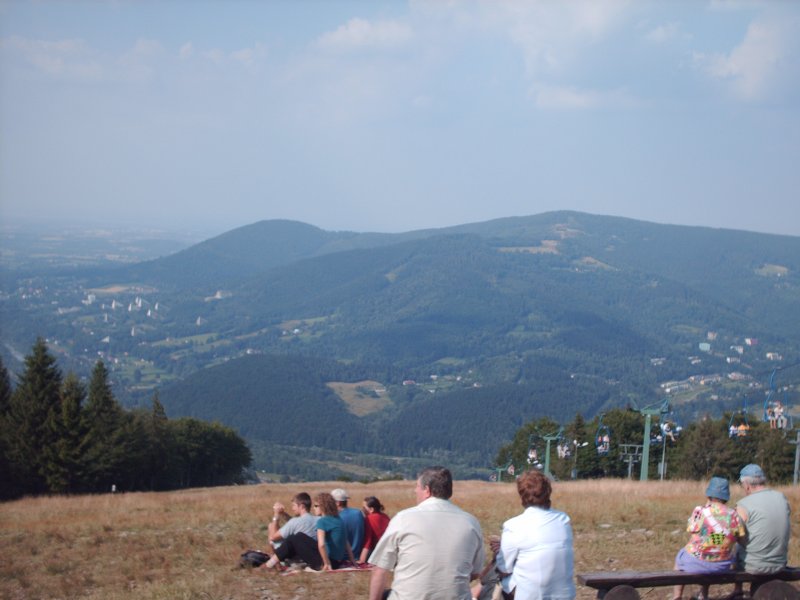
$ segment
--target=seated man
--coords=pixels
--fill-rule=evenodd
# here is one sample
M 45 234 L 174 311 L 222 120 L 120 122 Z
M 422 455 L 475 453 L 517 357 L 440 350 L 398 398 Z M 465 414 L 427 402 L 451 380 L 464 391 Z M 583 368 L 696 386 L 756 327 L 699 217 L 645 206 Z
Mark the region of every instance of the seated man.
M 318 517 L 311 514 L 311 499 L 308 493 L 302 492 L 294 496 L 291 507 L 295 517 L 288 520 L 280 529 L 279 524 L 287 514 L 283 504 L 276 502 L 273 507 L 273 517 L 268 527 L 268 537 L 276 552 L 265 565 L 270 568 L 276 567 L 280 561 L 290 559 L 302 559 L 304 555 L 301 549 L 309 545 L 316 546 L 317 535 L 316 528 Z
M 453 484 L 450 470 L 435 465 L 420 472 L 415 489 L 417 506 L 399 512 L 390 522 L 369 560 L 374 566 L 370 582 L 369 600 L 417 600 L 424 598 L 443 600 L 471 600 L 470 580 L 476 578 L 481 571 L 485 558 L 483 538 L 480 526 L 476 518 L 450 502 Z M 391 590 L 385 590 L 392 570 L 394 572 Z
M 790 507 L 785 495 L 766 486 L 766 478 L 762 469 L 757 464 L 749 464 L 740 471 L 740 482 L 744 489 L 745 495 L 738 503 L 736 509 L 745 524 L 746 535 L 739 548 L 738 555 L 738 567 L 749 573 L 774 573 L 784 568 L 787 563 L 790 532 Z M 735 592 L 741 592 L 741 584 L 737 584 Z
M 365 518 L 361 510 L 348 507 L 349 496 L 344 489 L 339 488 L 332 490 L 331 495 L 334 499 L 339 512 L 339 516 L 345 525 L 347 538 L 350 545 L 355 556 L 360 556 L 365 536 Z

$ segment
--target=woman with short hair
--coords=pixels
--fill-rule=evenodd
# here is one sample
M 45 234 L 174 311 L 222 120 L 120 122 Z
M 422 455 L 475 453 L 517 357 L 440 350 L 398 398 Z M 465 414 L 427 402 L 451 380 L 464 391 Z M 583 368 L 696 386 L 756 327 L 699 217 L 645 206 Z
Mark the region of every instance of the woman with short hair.
M 573 577 L 573 537 L 569 515 L 551 508 L 551 483 L 543 473 L 537 470 L 531 470 L 522 474 L 517 480 L 517 488 L 524 511 L 519 515 L 505 522 L 499 542 L 489 542 L 496 553 L 496 567 L 502 576 L 501 583 L 504 597 L 516 600 L 572 600 L 576 593 Z

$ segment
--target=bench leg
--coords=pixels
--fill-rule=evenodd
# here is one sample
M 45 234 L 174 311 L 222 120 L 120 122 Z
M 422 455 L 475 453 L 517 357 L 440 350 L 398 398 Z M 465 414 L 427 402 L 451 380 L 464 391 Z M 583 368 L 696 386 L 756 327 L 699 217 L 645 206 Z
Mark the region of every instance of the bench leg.
M 760 585 L 752 584 L 751 589 L 751 596 L 753 600 L 800 600 L 800 594 L 797 589 L 785 581 L 777 580 L 772 580 Z
M 602 596 L 603 600 L 640 600 L 640 596 L 637 590 L 633 587 L 629 585 L 620 585 L 614 587 L 609 590 Z M 600 592 L 598 592 L 598 597 L 600 597 Z

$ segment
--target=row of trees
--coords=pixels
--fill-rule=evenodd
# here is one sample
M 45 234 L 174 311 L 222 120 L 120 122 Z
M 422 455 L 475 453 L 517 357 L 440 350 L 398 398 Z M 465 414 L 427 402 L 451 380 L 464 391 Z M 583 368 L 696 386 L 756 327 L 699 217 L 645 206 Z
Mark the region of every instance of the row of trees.
M 769 480 L 778 483 L 790 482 L 793 476 L 795 449 L 794 439 L 783 430 L 770 428 L 768 424 L 751 417 L 749 431 L 745 437 L 729 437 L 730 414 L 717 419 L 704 418 L 685 427 L 674 440 L 667 438 L 651 444 L 648 469 L 651 480 L 659 478 L 659 465 L 665 452 L 666 476 L 673 479 L 705 479 L 715 475 L 737 480 L 740 468 L 749 463 L 757 463 L 763 468 Z M 645 417 L 635 410 L 613 409 L 602 416 L 602 430 L 599 417 L 587 422 L 579 413 L 573 421 L 563 427 L 563 442 L 569 450 L 569 457 L 560 457 L 557 451 L 558 440 L 551 440 L 550 470 L 558 479 L 570 479 L 574 468 L 579 478 L 628 477 L 628 464 L 624 459 L 621 446 L 627 444 L 643 444 Z M 510 443 L 500 449 L 496 458 L 497 468 L 513 464 L 517 473 L 531 467 L 528 457 L 533 442 L 539 462 L 544 465 L 546 448 L 543 437 L 554 437 L 560 429 L 559 424 L 546 416 L 528 423 L 519 429 Z M 608 433 L 609 447 L 607 453 L 597 452 L 597 433 Z M 651 431 L 654 436 L 660 431 L 659 419 L 654 417 Z M 641 465 L 637 462 L 632 475 L 638 479 Z M 512 478 L 508 473 L 504 472 L 503 477 Z
M 241 481 L 244 468 L 250 464 L 251 454 L 243 439 L 230 428 L 189 418 L 169 420 L 157 396 L 153 397 L 151 410 L 125 411 L 114 397 L 108 379 L 108 372 L 102 361 L 97 361 L 87 388 L 72 372 L 64 377 L 41 337 L 36 341 L 14 388 L 6 368 L 0 360 L 0 482 L 0 498 L 12 498 L 27 494 L 104 492 L 111 490 L 159 490 L 235 483 Z

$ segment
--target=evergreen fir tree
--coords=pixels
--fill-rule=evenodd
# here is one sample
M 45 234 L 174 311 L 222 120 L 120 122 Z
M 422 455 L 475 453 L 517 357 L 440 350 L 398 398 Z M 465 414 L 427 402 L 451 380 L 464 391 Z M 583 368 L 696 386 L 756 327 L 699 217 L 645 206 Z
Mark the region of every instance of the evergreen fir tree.
M 102 361 L 97 361 L 89 385 L 88 397 L 83 416 L 83 426 L 86 432 L 82 444 L 86 466 L 87 483 L 92 491 L 105 491 L 109 489 L 118 473 L 118 469 L 124 458 L 124 449 L 120 444 L 120 440 L 123 412 L 113 395 L 108 380 L 108 372 Z
M 10 484 L 0 486 L 0 499 L 6 499 L 12 497 L 12 490 L 10 485 L 12 478 L 12 471 L 9 456 L 9 441 L 8 439 L 10 431 L 8 420 L 11 403 L 12 390 L 9 376 L 1 357 L 0 360 L 0 481 L 7 482 Z
M 0 356 L 0 418 L 4 417 L 10 410 L 12 390 L 10 378 L 7 370 Z
M 571 459 L 570 477 L 572 477 L 572 471 L 574 468 L 576 478 L 583 478 L 590 472 L 592 467 L 591 462 L 593 458 L 597 453 L 594 437 L 594 431 L 588 432 L 586 421 L 581 413 L 576 413 L 574 420 L 567 426 L 566 431 L 567 440 L 570 445 Z M 583 446 L 584 443 L 588 445 Z
M 81 446 L 84 436 L 84 423 L 82 417 L 83 403 L 86 396 L 85 388 L 74 374 L 70 373 L 64 380 L 60 401 L 60 410 L 52 412 L 49 426 L 57 442 L 45 451 L 48 458 L 47 481 L 50 491 L 60 493 L 77 492 L 83 489 L 84 465 Z
M 25 358 L 25 369 L 19 378 L 18 386 L 12 395 L 5 428 L 8 433 L 8 454 L 12 472 L 11 482 L 21 493 L 41 493 L 47 491 L 45 475 L 49 467 L 43 449 L 55 444 L 56 439 L 49 423 L 60 408 L 59 396 L 62 378 L 54 357 L 49 353 L 43 338 L 37 338 L 30 355 Z
M 171 465 L 174 465 L 171 439 L 168 419 L 164 408 L 160 401 L 157 390 L 152 397 L 152 408 L 148 416 L 148 463 L 149 485 L 150 489 L 167 489 L 171 487 L 175 487 L 176 483 L 170 476 Z

